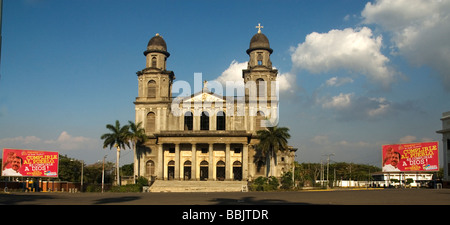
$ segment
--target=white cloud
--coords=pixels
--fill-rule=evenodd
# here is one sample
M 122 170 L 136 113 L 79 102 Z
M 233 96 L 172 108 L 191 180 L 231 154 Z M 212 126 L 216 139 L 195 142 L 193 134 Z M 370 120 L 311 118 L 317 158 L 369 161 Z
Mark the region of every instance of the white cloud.
M 326 81 L 326 86 L 333 87 L 338 87 L 348 83 L 353 83 L 354 81 L 354 80 L 348 77 L 340 78 L 335 76 Z
M 233 60 L 227 69 L 218 77 L 216 79 L 219 83 L 223 85 L 224 91 L 226 90 L 227 81 L 232 81 L 227 84 L 234 84 L 233 87 L 239 87 L 239 88 L 243 87 L 243 83 L 242 72 L 243 69 L 247 69 L 248 62 L 244 62 L 240 63 L 235 60 Z M 277 80 L 279 85 L 279 91 L 281 92 L 286 91 L 293 90 L 295 83 L 295 76 L 291 73 L 284 73 L 282 74 L 278 74 Z
M 330 108 L 343 109 L 349 107 L 351 103 L 351 99 L 354 95 L 353 93 L 345 94 L 341 93 L 337 96 L 335 96 L 330 99 L 324 101 L 324 102 L 322 105 L 323 108 Z
M 401 143 L 410 143 L 414 142 L 417 138 L 417 137 L 411 135 L 407 135 L 407 136 L 400 138 L 399 141 Z
M 318 136 L 314 136 L 311 141 L 316 144 L 324 145 L 328 145 L 329 144 L 329 140 L 328 136 L 324 135 L 316 135 Z
M 244 62 L 240 63 L 235 60 L 233 60 L 229 66 L 216 80 L 222 84 L 223 85 L 225 85 L 227 81 L 243 81 L 242 74 L 242 70 L 247 68 L 247 66 L 248 62 Z
M 374 98 L 373 97 L 357 96 L 353 93 L 340 93 L 339 95 L 331 97 L 325 97 L 318 99 L 317 103 L 321 105 L 321 107 L 325 109 L 332 110 L 334 115 L 336 119 L 345 121 L 350 120 L 376 120 L 387 117 L 395 115 L 399 112 L 416 111 L 418 110 L 414 102 L 394 103 L 382 97 Z
M 450 91 L 450 76 L 447 75 L 450 68 L 450 31 L 450 0 L 431 1 L 413 0 L 378 0 L 374 3 L 367 3 L 361 14 L 366 24 L 376 24 L 392 35 L 392 42 L 397 53 L 407 58 L 412 63 L 420 66 L 425 65 L 429 66 L 437 71 L 446 89 Z
M 304 142 L 304 149 L 310 149 L 303 154 L 309 155 L 308 159 L 314 157 L 316 161 L 323 161 L 327 160 L 325 155 L 328 154 L 333 153 L 331 160 L 339 162 L 340 161 L 344 161 L 348 162 L 361 160 L 361 152 L 364 158 L 368 158 L 369 162 L 376 165 L 378 163 L 369 157 L 375 154 L 379 153 L 374 150 L 379 148 L 380 145 L 374 141 L 369 142 L 365 141 L 352 140 L 348 139 L 342 139 L 336 136 L 340 136 L 338 135 L 319 134 L 315 136 Z
M 48 140 L 44 142 L 47 144 L 53 145 L 57 148 L 63 150 L 74 150 L 84 148 L 90 145 L 91 144 L 95 144 L 95 142 L 97 142 L 90 138 L 80 136 L 76 137 L 74 137 L 69 134 L 65 131 L 63 131 L 56 140 Z
M 374 117 L 385 114 L 389 109 L 390 105 L 390 103 L 385 100 L 387 99 L 383 98 L 369 98 L 369 100 L 375 103 L 375 106 L 376 107 L 367 109 L 367 113 L 369 117 Z
M 313 73 L 324 73 L 343 69 L 355 73 L 362 74 L 372 81 L 376 83 L 380 84 L 384 87 L 388 87 L 394 80 L 395 72 L 387 66 L 389 59 L 381 53 L 382 43 L 382 36 L 374 37 L 370 28 L 365 27 L 358 29 L 349 28 L 342 30 L 332 30 L 327 33 L 320 33 L 314 32 L 306 36 L 305 43 L 300 43 L 297 47 L 293 49 L 292 60 L 294 67 L 307 70 Z
M 57 151 L 62 150 L 66 151 L 68 150 L 93 149 L 100 147 L 99 145 L 99 141 L 94 139 L 80 136 L 76 137 L 72 136 L 65 131 L 63 131 L 56 140 L 44 140 L 35 136 L 28 136 L 24 137 L 22 136 L 10 138 L 6 138 L 0 139 L 0 147 L 5 148 L 31 149 L 38 150 L 46 150 Z

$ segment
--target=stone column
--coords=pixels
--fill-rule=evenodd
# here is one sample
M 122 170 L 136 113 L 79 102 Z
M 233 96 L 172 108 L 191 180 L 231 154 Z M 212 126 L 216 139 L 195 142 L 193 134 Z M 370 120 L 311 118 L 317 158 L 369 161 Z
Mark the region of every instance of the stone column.
M 208 180 L 215 180 L 214 177 L 215 179 L 215 174 L 213 174 L 214 168 L 215 164 L 214 166 L 213 153 L 213 143 L 208 143 L 209 159 L 209 167 L 208 176 Z
M 165 180 L 164 179 L 164 175 L 163 177 L 164 171 L 164 163 L 163 156 L 164 152 L 163 149 L 163 145 L 161 142 L 158 146 L 158 160 L 157 164 L 158 166 L 157 179 Z
M 181 159 L 180 154 L 180 145 L 181 144 L 177 143 L 175 145 L 175 169 L 174 180 L 180 180 L 180 157 Z
M 230 180 L 232 179 L 232 175 L 231 172 L 232 172 L 231 168 L 232 164 L 231 166 L 230 148 L 230 143 L 226 143 L 225 159 L 225 180 Z
M 191 161 L 192 162 L 191 169 L 191 180 L 199 180 L 199 177 L 197 177 L 197 162 L 196 149 L 196 145 L 194 142 L 192 145 L 192 154 Z
M 248 157 L 248 153 L 249 149 L 248 148 L 248 144 L 246 143 L 243 144 L 242 157 L 242 180 L 244 181 L 248 180 L 248 161 L 249 163 Z

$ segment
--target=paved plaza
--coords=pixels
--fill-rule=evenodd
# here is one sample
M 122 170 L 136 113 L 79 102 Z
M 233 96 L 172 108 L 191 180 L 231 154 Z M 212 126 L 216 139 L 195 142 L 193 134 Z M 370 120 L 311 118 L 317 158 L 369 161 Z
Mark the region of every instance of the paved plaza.
M 313 218 L 317 222 L 332 222 L 344 220 L 350 222 L 365 221 L 369 218 L 378 218 L 382 215 L 383 219 L 390 220 L 398 219 L 400 215 L 414 215 L 414 220 L 424 224 L 441 217 L 442 207 L 450 206 L 450 189 L 362 189 L 358 190 L 333 190 L 277 192 L 217 192 L 165 193 L 20 193 L 0 193 L 0 207 L 4 215 L 14 218 L 29 217 L 31 211 L 40 218 L 43 214 L 55 221 L 84 221 L 87 217 L 91 223 L 116 224 L 118 220 L 125 218 L 147 222 L 164 221 L 165 224 L 289 224 L 294 221 L 301 222 Z
M 336 190 L 273 192 L 220 192 L 178 193 L 42 193 L 0 193 L 0 205 L 450 205 L 450 189 L 361 189 L 359 190 Z

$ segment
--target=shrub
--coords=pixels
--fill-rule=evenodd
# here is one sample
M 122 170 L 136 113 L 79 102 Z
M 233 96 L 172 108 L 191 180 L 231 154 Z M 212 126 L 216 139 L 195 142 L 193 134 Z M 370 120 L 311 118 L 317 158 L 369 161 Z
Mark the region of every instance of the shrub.
M 140 184 L 126 184 L 128 185 L 117 186 L 113 187 L 111 191 L 114 192 L 142 192 L 142 185 Z
M 259 177 L 255 179 L 255 181 L 251 184 L 250 189 L 253 191 L 268 191 L 277 190 L 279 185 L 279 182 L 277 178 L 275 177 L 268 177 L 270 178 L 263 177 Z
M 283 174 L 281 178 L 281 188 L 284 189 L 291 189 L 293 187 L 292 172 L 287 172 Z

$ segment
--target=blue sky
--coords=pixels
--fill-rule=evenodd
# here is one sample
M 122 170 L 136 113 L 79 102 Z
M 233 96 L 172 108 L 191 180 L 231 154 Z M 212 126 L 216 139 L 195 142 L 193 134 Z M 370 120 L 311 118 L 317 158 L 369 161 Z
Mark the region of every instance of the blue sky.
M 248 59 L 246 52 L 251 38 L 258 30 L 254 27 L 260 22 L 273 50 L 271 61 L 279 71 L 280 82 L 280 126 L 290 127 L 292 137 L 289 143 L 298 148 L 297 162 L 319 162 L 327 159 L 323 155 L 334 153 L 331 160 L 369 164 L 381 166 L 381 145 L 405 142 L 440 141 L 442 137 L 434 131 L 441 129 L 441 114 L 449 110 L 450 78 L 448 72 L 450 68 L 450 1 L 399 1 L 358 1 L 354 0 L 314 1 L 176 1 L 58 0 L 3 0 L 3 10 L 0 91 L 0 148 L 16 148 L 50 150 L 92 163 L 103 158 L 106 153 L 110 161 L 115 161 L 115 151 L 102 149 L 101 134 L 107 132 L 105 125 L 119 119 L 123 125 L 129 120 L 134 121 L 134 101 L 137 94 L 137 72 L 145 67 L 144 51 L 150 38 L 159 32 L 165 40 L 171 55 L 167 62 L 167 68 L 175 72 L 176 80 L 192 82 L 194 73 L 201 72 L 204 80 L 213 80 L 221 78 L 238 79 Z M 133 153 L 126 149 L 122 154 L 121 163 L 132 163 Z

